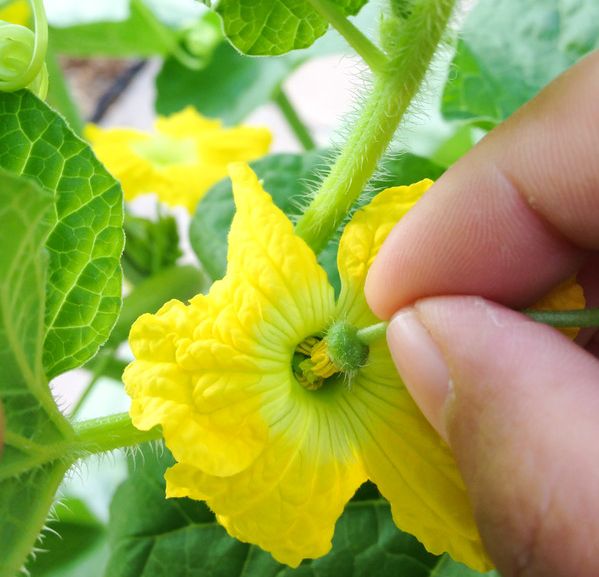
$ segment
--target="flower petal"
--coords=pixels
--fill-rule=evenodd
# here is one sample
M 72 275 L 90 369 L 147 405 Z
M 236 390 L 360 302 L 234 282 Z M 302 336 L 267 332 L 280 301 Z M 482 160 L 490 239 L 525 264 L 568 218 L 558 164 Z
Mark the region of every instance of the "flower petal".
M 454 559 L 479 570 L 488 570 L 491 566 L 482 546 L 462 480 L 449 449 L 427 422 L 411 398 L 396 372 L 385 342 L 381 341 L 371 345 L 368 365 L 361 370 L 352 388 L 354 396 L 346 405 L 347 416 L 353 423 L 368 475 L 391 504 L 394 521 L 399 528 L 414 535 L 434 554 L 448 552 Z
M 155 121 L 156 134 L 151 134 L 132 129 L 118 128 L 103 129 L 91 124 L 86 129 L 86 135 L 98 157 L 121 183 L 127 200 L 144 193 L 156 193 L 161 201 L 172 206 L 183 205 L 193 214 L 199 201 L 210 187 L 226 176 L 228 163 L 255 160 L 268 152 L 273 137 L 267 128 L 242 126 L 225 128 L 219 120 L 205 118 L 190 106 L 182 111 L 167 117 L 160 117 Z
M 273 417 L 285 406 L 288 413 L 272 429 L 268 447 L 250 468 L 234 476 L 223 478 L 207 475 L 193 466 L 177 464 L 166 473 L 168 497 L 188 496 L 198 499 L 205 499 L 230 534 L 240 540 L 255 543 L 272 554 L 279 561 L 295 568 L 304 558 L 316 558 L 326 554 L 330 549 L 335 524 L 345 505 L 366 477 L 359 459 L 347 442 L 349 435 L 342 434 L 343 420 L 330 414 L 329 407 L 321 400 L 304 404 L 299 400 L 295 404 L 284 403 L 276 408 L 277 401 L 273 401 L 271 407 Z M 315 395 L 306 391 L 300 391 L 300 395 Z
M 198 306 L 186 306 L 178 301 L 170 301 L 155 315 L 145 314 L 133 324 L 130 336 L 130 344 L 136 360 L 126 368 L 123 378 L 127 392 L 132 398 L 130 413 L 135 426 L 144 431 L 161 424 L 166 443 L 178 462 L 199 463 L 206 470 L 220 475 L 234 474 L 248 466 L 262 451 L 267 438 L 267 432 L 263 419 L 244 402 L 250 393 L 239 384 L 260 381 L 259 373 L 247 374 L 243 380 L 227 390 L 227 405 L 216 407 L 201 403 L 203 392 L 203 380 L 208 379 L 211 386 L 227 388 L 229 374 L 216 372 L 208 376 L 187 370 L 184 362 L 195 328 L 206 311 Z M 229 373 L 244 374 L 248 367 L 248 360 L 242 355 L 233 355 L 234 351 L 220 349 L 219 354 L 228 356 Z M 205 345 L 209 348 L 215 341 L 207 340 Z
M 377 319 L 371 312 L 366 302 L 363 290 L 368 270 L 387 236 L 395 225 L 419 199 L 434 182 L 426 179 L 409 186 L 400 186 L 387 189 L 378 194 L 368 205 L 357 211 L 346 227 L 341 237 L 337 259 L 342 285 L 337 307 L 338 315 L 345 318 L 355 326 L 363 326 L 374 323 Z
M 97 157 L 108 169 L 115 178 L 121 183 L 126 200 L 131 200 L 137 196 L 145 193 L 154 192 L 154 184 L 160 180 L 160 176 L 149 162 L 134 152 L 132 147 L 137 143 L 149 140 L 150 136 L 138 130 L 122 128 L 103 129 L 93 124 L 88 124 L 85 129 L 85 138 L 90 142 Z
M 221 129 L 222 125 L 221 120 L 208 118 L 202 115 L 193 106 L 188 106 L 180 111 L 167 116 L 159 116 L 155 121 L 154 125 L 157 132 L 179 139 L 183 139 L 197 136 L 202 133 L 208 131 L 213 131 Z
M 214 284 L 208 296 L 198 295 L 186 306 L 176 300 L 169 303 L 155 315 L 143 315 L 133 326 L 129 342 L 136 359 L 124 375 L 127 390 L 133 399 L 131 414 L 137 427 L 148 428 L 161 423 L 166 442 L 178 462 L 196 466 L 207 474 L 221 476 L 235 475 L 249 466 L 262 452 L 269 435 L 268 424 L 280 416 L 267 419 L 260 408 L 265 405 L 264 397 L 286 398 L 292 385 L 298 387 L 291 374 L 291 360 L 295 347 L 307 336 L 324 330 L 334 310 L 333 290 L 311 250 L 293 231 L 292 225 L 262 189 L 253 172 L 246 165 L 237 165 L 232 172 L 237 211 L 232 224 L 229 240 L 230 249 L 229 270 L 225 279 Z
M 229 169 L 233 183 L 233 190 L 237 212 L 229 234 L 228 275 L 242 280 L 249 294 L 236 294 L 238 315 L 248 314 L 253 319 L 258 313 L 266 323 L 279 329 L 279 336 L 284 339 L 286 349 L 290 345 L 294 348 L 309 335 L 323 331 L 331 321 L 334 310 L 334 294 L 326 273 L 318 263 L 313 252 L 303 240 L 294 234 L 292 223 L 273 203 L 271 197 L 264 192 L 256 176 L 248 166 L 242 163 L 234 163 Z M 254 310 L 254 303 L 264 303 L 264 307 L 259 311 Z

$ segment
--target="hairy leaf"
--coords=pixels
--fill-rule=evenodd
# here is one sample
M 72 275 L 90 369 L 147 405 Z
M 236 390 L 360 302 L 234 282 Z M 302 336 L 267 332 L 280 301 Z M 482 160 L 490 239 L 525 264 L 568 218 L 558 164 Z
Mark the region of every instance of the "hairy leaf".
M 0 399 L 5 412 L 4 452 L 0 464 L 0 577 L 13 577 L 24 563 L 45 521 L 57 488 L 70 464 L 61 447 L 73 436 L 72 429 L 57 409 L 45 377 L 42 362 L 42 352 L 44 332 L 44 296 L 47 260 L 44 246 L 51 224 L 52 195 L 31 181 L 0 171 L 0 321 Z
M 231 539 L 218 523 L 204 503 L 185 499 L 164 499 L 163 471 L 173 462 L 167 451 L 162 457 L 145 450 L 143 459 L 138 461 L 130 478 L 117 490 L 111 507 L 110 536 L 112 551 L 106 577 L 193 577 L 200 575 L 215 577 L 327 577 L 331 576 L 364 577 L 375 574 L 379 577 L 395 577 L 403 575 L 414 577 L 429 576 L 438 559 L 426 552 L 416 539 L 398 530 L 392 522 L 388 504 L 376 494 L 373 499 L 351 501 L 337 525 L 332 551 L 322 559 L 304 561 L 300 567 L 294 570 L 278 563 L 267 553 L 257 547 Z
M 327 31 L 328 23 L 315 9 L 312 1 L 306 0 L 220 0 L 215 9 L 223 19 L 225 35 L 234 46 L 243 53 L 251 55 L 276 55 L 285 53 L 295 49 L 306 48 Z M 367 0 L 336 0 L 335 4 L 347 15 L 355 15 L 366 4 Z
M 452 65 L 455 72 L 445 89 L 443 97 L 443 111 L 446 118 L 472 121 L 486 128 L 500 122 L 533 97 L 549 82 L 587 53 L 599 46 L 599 4 L 594 0 L 542 0 L 525 6 L 518 0 L 502 0 L 495 2 L 478 2 L 466 19 Z
M 49 260 L 45 315 L 44 368 L 49 378 L 82 364 L 95 354 L 99 347 L 108 337 L 120 311 L 122 274 L 119 260 L 123 244 L 123 202 L 121 187 L 97 160 L 88 146 L 71 132 L 61 117 L 27 91 L 0 94 L 0 167 L 31 177 L 53 195 L 55 210 L 50 213 L 50 230 L 46 245 Z

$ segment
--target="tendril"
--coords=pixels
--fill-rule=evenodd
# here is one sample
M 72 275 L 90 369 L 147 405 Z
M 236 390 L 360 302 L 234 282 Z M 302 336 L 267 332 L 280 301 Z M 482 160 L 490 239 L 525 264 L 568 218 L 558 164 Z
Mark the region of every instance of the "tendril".
M 8 22 L 0 21 L 0 91 L 10 92 L 25 88 L 29 88 L 41 98 L 45 98 L 48 87 L 48 75 L 45 62 L 48 40 L 48 28 L 46 16 L 42 0 L 30 0 L 34 24 L 34 32 L 25 26 Z

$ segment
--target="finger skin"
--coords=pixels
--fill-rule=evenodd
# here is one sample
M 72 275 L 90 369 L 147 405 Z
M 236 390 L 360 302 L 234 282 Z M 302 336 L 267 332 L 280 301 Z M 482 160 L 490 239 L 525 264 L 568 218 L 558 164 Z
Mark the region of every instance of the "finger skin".
M 577 281 L 583 288 L 587 308 L 599 308 L 599 253 L 595 253 L 592 257 L 587 260 L 577 275 Z M 582 346 L 587 346 L 593 339 L 597 332 L 597 328 L 591 328 L 587 329 L 582 329 L 575 341 Z M 595 354 L 595 351 L 590 351 Z
M 554 329 L 531 321 L 518 313 L 476 297 L 441 297 L 419 301 L 414 308 L 448 363 L 453 387 L 445 406 L 445 429 L 464 478 L 485 545 L 504 577 L 563 577 L 599 575 L 599 408 L 599 362 Z
M 366 294 L 372 310 L 382 318 L 389 318 L 396 310 L 422 297 L 446 294 L 474 294 L 516 307 L 530 304 L 577 270 L 590 251 L 599 248 L 599 165 L 597 158 L 599 142 L 599 51 L 589 56 L 563 75 L 505 123 L 493 131 L 442 176 L 417 205 L 392 231 L 371 268 L 366 285 Z

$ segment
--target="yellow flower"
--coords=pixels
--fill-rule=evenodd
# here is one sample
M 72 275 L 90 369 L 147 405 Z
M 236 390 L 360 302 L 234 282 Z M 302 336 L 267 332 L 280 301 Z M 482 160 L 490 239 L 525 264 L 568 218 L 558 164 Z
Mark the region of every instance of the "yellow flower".
M 365 363 L 348 378 L 323 352 L 323 336 L 336 320 L 358 328 L 378 322 L 367 306 L 363 292 L 366 273 L 388 232 L 431 184 L 431 180 L 386 190 L 353 217 L 342 235 L 337 261 L 343 285 L 337 303 L 327 277 L 310 248 L 294 232 L 291 222 L 273 203 L 249 167 L 238 163 L 230 168 L 237 210 L 230 232 L 227 276 L 213 285 L 208 295 L 198 295 L 187 305 L 173 299 L 154 315 L 142 315 L 131 328 L 130 343 L 136 359 L 127 369 L 123 378 L 132 401 L 131 416 L 136 427 L 146 430 L 159 424 L 177 464 L 166 472 L 167 496 L 205 500 L 232 537 L 259 545 L 281 562 L 295 567 L 305 558 L 317 558 L 329 552 L 335 523 L 357 488 L 370 478 L 391 504 L 394 521 L 402 529 L 416 536 L 433 553 L 449 552 L 453 558 L 481 570 L 489 567 L 456 465 L 447 447 L 423 418 L 398 376 L 383 339 L 370 345 Z
M 25 26 L 29 24 L 31 16 L 31 12 L 29 4 L 26 0 L 15 0 L 17 1 L 10 2 L 6 5 L 0 8 L 0 21 L 4 21 Z
M 87 125 L 85 134 L 99 159 L 121 183 L 127 200 L 146 193 L 155 192 L 159 199 L 169 205 L 184 205 L 192 214 L 200 199 L 211 186 L 226 176 L 228 163 L 239 161 L 251 161 L 267 153 L 271 142 L 271 133 L 265 128 L 241 126 L 224 129 L 220 121 L 203 117 L 190 106 L 182 111 L 167 117 L 159 117 L 155 123 L 154 134 L 126 128 L 103 129 L 95 125 Z

